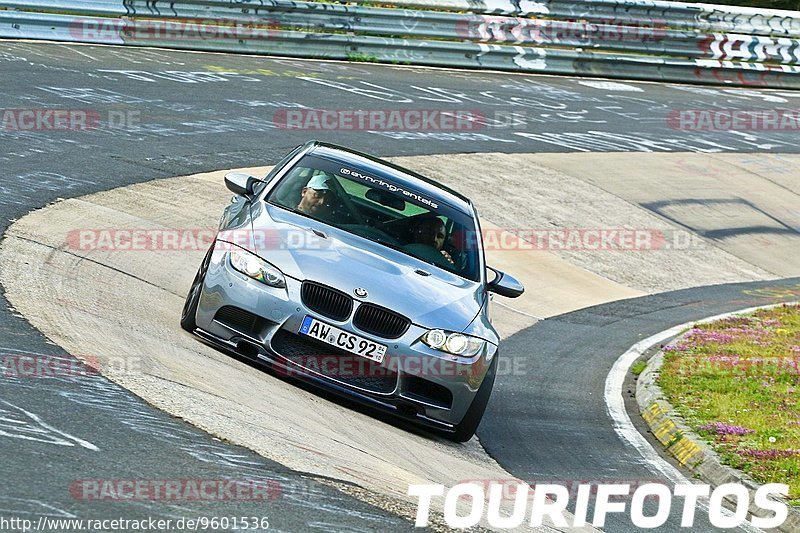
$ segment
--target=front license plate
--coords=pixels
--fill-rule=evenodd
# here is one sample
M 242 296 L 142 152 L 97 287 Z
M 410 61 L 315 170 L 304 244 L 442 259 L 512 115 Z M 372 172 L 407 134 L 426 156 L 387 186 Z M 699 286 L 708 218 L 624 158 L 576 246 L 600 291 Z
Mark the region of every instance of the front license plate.
M 358 355 L 379 363 L 383 362 L 387 347 L 383 345 L 350 333 L 333 326 L 320 321 L 310 316 L 306 316 L 299 331 L 300 334 L 306 335 L 341 349 Z

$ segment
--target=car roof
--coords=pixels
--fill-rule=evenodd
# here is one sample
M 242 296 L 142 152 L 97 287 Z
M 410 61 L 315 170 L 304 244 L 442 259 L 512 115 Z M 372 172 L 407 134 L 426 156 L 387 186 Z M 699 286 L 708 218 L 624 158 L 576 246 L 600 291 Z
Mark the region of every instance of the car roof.
M 461 194 L 438 182 L 405 168 L 387 161 L 338 145 L 312 140 L 309 144 L 313 146 L 308 153 L 352 165 L 363 171 L 380 177 L 389 178 L 400 185 L 424 194 L 429 197 L 434 197 L 453 208 L 473 217 L 475 213 L 470 200 Z

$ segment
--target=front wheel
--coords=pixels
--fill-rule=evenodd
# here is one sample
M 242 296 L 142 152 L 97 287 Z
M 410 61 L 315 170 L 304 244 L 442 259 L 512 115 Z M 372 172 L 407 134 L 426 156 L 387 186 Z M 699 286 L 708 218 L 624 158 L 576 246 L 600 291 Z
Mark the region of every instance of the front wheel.
M 196 315 L 203 283 L 211 260 L 214 244 L 212 244 L 198 270 L 185 301 L 180 321 L 181 328 L 188 332 L 193 333 L 196 328 Z
M 500 353 L 496 353 L 473 401 L 461 422 L 455 427 L 455 431 L 446 437 L 455 442 L 465 442 L 471 439 L 479 425 L 489 401 L 496 375 L 497 361 Z

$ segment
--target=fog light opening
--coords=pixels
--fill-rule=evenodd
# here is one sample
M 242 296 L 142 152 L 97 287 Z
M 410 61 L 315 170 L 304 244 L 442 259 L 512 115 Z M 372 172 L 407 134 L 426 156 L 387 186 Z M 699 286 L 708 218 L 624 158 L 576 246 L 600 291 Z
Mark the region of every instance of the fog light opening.
M 255 344 L 251 342 L 244 340 L 240 340 L 236 346 L 238 352 L 245 356 L 249 357 L 254 358 L 258 357 L 261 351 L 259 347 Z
M 403 402 L 397 405 L 398 412 L 403 416 L 412 417 L 416 416 L 416 415 L 421 413 L 421 408 L 415 405 L 408 403 Z

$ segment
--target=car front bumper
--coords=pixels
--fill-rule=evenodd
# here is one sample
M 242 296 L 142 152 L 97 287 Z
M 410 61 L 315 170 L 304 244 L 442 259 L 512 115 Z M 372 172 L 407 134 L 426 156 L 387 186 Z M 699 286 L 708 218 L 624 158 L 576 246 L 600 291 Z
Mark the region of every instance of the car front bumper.
M 432 350 L 418 339 L 428 330 L 414 324 L 398 339 L 386 339 L 360 330 L 352 324 L 352 315 L 345 321 L 333 320 L 308 308 L 302 301 L 300 281 L 286 277 L 286 288 L 270 287 L 252 279 L 232 268 L 223 247 L 216 247 L 202 289 L 196 318 L 197 334 L 206 341 L 220 348 L 264 363 L 277 374 L 309 382 L 338 394 L 426 426 L 444 430 L 451 429 L 460 422 L 475 397 L 497 347 L 487 342 L 487 352 L 468 361 Z M 386 355 L 380 364 L 297 333 L 306 315 L 364 338 L 387 346 Z

